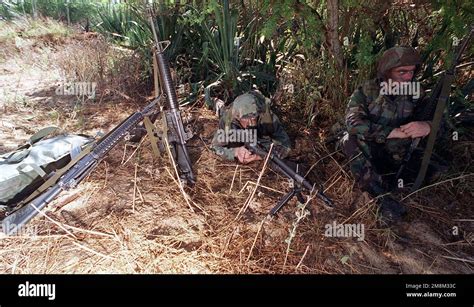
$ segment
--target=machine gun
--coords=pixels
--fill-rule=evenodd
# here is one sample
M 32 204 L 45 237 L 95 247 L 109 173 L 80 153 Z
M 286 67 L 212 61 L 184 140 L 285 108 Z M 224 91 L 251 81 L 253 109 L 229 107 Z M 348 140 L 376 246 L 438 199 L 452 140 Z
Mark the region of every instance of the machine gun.
M 269 214 L 273 216 L 289 201 L 295 196 L 297 197 L 300 202 L 304 203 L 305 201 L 301 193 L 304 190 L 311 192 L 316 191 L 316 186 L 295 171 L 282 160 L 270 151 L 269 161 L 273 167 L 293 181 L 293 189 L 290 191 L 278 201 L 277 205 L 270 210 Z M 245 148 L 248 149 L 251 153 L 256 154 L 264 158 L 269 154 L 260 144 L 245 143 Z M 321 188 L 319 188 L 316 194 L 328 207 L 333 207 L 333 203 L 323 192 Z
M 153 11 L 149 8 L 149 19 L 155 43 L 154 46 L 154 54 L 157 64 L 161 90 L 163 98 L 166 99 L 166 105 L 164 110 L 165 120 L 164 122 L 166 126 L 163 132 L 166 136 L 171 147 L 171 152 L 175 161 L 176 161 L 181 175 L 181 180 L 185 181 L 190 186 L 195 185 L 195 180 L 188 152 L 186 146 L 186 141 L 192 137 L 192 133 L 184 129 L 181 116 L 179 109 L 177 96 L 174 84 L 172 78 L 168 60 L 165 56 L 164 52 L 171 42 L 167 41 L 160 41 L 156 30 L 153 15 Z
M 192 137 L 192 133 L 186 132 L 183 126 L 181 115 L 179 110 L 176 92 L 172 79 L 169 64 L 164 54 L 165 49 L 169 46 L 169 42 L 160 42 L 154 26 L 153 14 L 150 14 L 150 21 L 155 43 L 154 48 L 154 55 L 157 62 L 158 72 L 162 94 L 142 110 L 131 115 L 95 144 L 87 149 L 91 151 L 86 153 L 78 160 L 68 165 L 69 169 L 48 189 L 25 205 L 7 215 L 2 222 L 3 232 L 8 235 L 17 233 L 19 229 L 33 218 L 57 196 L 63 190 L 67 190 L 76 187 L 98 164 L 120 140 L 136 133 L 139 124 L 142 120 L 152 142 L 153 151 L 158 151 L 156 144 L 157 140 L 152 124 L 160 115 L 164 115 L 164 125 L 161 137 L 167 139 L 169 144 L 171 153 L 178 166 L 181 180 L 186 182 L 189 186 L 193 186 L 195 181 L 188 152 L 185 144 L 188 139 Z M 158 106 L 163 98 L 167 101 L 163 110 L 158 110 Z M 140 139 L 144 134 L 138 136 Z
M 451 85 L 454 80 L 455 70 L 460 60 L 463 53 L 472 37 L 474 30 L 472 26 L 470 32 L 463 41 L 450 67 L 445 72 L 436 85 L 430 96 L 429 101 L 418 120 L 423 121 L 431 121 L 431 132 L 428 139 L 420 169 L 411 191 L 418 189 L 421 185 L 425 177 L 431 156 L 442 115 L 448 99 Z M 417 148 L 422 138 L 415 138 L 412 141 L 408 150 L 396 175 L 396 178 L 399 179 L 412 155 L 413 151 Z
M 131 115 L 96 143 L 89 148 L 90 152 L 84 155 L 65 172 L 54 185 L 27 204 L 10 213 L 3 219 L 2 224 L 3 232 L 7 235 L 15 234 L 24 225 L 34 217 L 58 195 L 61 191 L 75 188 L 98 164 L 117 143 L 123 138 L 138 124 L 146 117 L 154 115 L 157 111 L 156 105 L 159 99 L 157 98 L 142 110 Z

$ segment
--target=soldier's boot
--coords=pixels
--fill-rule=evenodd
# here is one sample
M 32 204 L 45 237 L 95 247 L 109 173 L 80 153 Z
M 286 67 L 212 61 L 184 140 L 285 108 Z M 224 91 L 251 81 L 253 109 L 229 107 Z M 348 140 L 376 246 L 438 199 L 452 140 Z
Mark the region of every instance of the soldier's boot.
M 428 183 L 432 183 L 437 181 L 444 174 L 446 174 L 449 169 L 448 163 L 443 159 L 434 153 L 433 152 L 432 158 L 428 167 L 426 175 L 426 182 Z
M 407 213 L 406 207 L 401 203 L 392 197 L 388 195 L 379 197 L 381 195 L 387 194 L 387 190 L 377 183 L 371 183 L 367 190 L 369 194 L 374 197 L 378 197 L 377 202 L 380 220 L 384 223 L 388 225 L 392 225 L 400 222 Z

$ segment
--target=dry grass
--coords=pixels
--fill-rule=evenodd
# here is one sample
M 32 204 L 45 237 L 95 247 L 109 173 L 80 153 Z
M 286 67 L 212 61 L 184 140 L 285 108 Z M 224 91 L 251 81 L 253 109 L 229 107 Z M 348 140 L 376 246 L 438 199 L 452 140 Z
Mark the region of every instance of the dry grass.
M 143 87 L 142 73 L 143 69 L 141 59 L 132 51 L 112 46 L 103 38 L 92 33 L 76 34 L 72 41 L 61 48 L 56 55 L 56 62 L 58 67 L 62 73 L 61 77 L 64 82 L 93 82 L 97 83 L 97 89 L 100 94 L 95 98 L 95 102 L 99 102 L 107 96 L 109 100 L 114 96 L 126 100 L 133 101 L 132 97 L 137 100 L 136 92 L 141 92 Z M 81 49 L 81 53 L 76 51 Z
M 174 177 L 174 170 L 167 157 L 154 160 L 148 139 L 137 146 L 120 143 L 77 189 L 64 193 L 49 206 L 48 218 L 38 216 L 27 226 L 37 234 L 0 238 L 0 273 L 132 273 L 276 274 L 417 273 L 472 273 L 473 228 L 466 220 L 474 215 L 468 202 L 472 197 L 473 176 L 464 176 L 472 172 L 469 157 L 460 156 L 456 163 L 464 163 L 461 178 L 448 180 L 447 184 L 432 186 L 406 198 L 410 211 L 407 223 L 393 229 L 383 228 L 376 221 L 376 212 L 373 200 L 356 188 L 341 154 L 319 143 L 314 137 L 319 131 L 302 131 L 293 123 L 290 128 L 295 139 L 293 158 L 302 160 L 312 170 L 309 179 L 324 184 L 326 194 L 336 203 L 333 210 L 326 209 L 316 197 L 304 207 L 311 215 L 295 215 L 299 210 L 294 199 L 285 206 L 275 218 L 268 218 L 267 213 L 289 188 L 287 180 L 259 162 L 236 167 L 236 163 L 219 160 L 207 147 L 218 121 L 212 112 L 201 108 L 187 110 L 192 114 L 196 136 L 189 142 L 189 149 L 197 179 L 196 187 L 184 190 L 190 198 L 189 207 Z M 70 100 L 57 100 L 50 103 L 61 123 L 71 132 L 103 130 L 107 132 L 141 105 L 131 94 L 129 99 L 119 95 L 104 95 L 101 103 L 85 103 L 77 117 L 71 117 Z M 59 71 L 69 76 L 76 73 L 84 79 L 104 76 L 103 91 L 109 88 L 115 93 L 122 92 L 116 80 L 94 67 L 105 61 L 101 54 L 96 56 L 93 69 L 81 58 L 67 57 L 78 49 L 90 59 L 98 52 L 112 52 L 105 42 L 94 40 L 76 39 L 49 51 L 52 58 L 60 58 Z M 13 144 L 29 134 L 20 126 L 6 129 L 5 123 L 12 125 L 20 123 L 21 111 L 28 110 L 35 120 L 23 126 L 31 129 L 51 123 L 50 115 L 45 115 L 45 107 L 32 106 L 9 110 L 8 117 L 2 117 L 1 133 L 10 137 L 15 129 L 23 131 Z M 325 225 L 333 223 L 360 223 L 365 225 L 365 239 L 362 243 L 354 238 L 335 238 L 325 236 Z M 462 235 L 454 236 L 449 233 L 453 225 L 459 225 Z M 29 64 L 17 57 L 17 67 Z M 13 87 L 11 82 L 4 80 L 4 84 Z M 33 54 L 41 51 L 32 48 Z M 29 102 L 32 96 L 24 95 Z
M 124 144 L 114 149 L 82 186 L 78 197 L 57 199 L 48 216 L 63 224 L 73 235 L 42 218 L 37 218 L 30 224 L 41 230 L 38 237 L 1 238 L 2 254 L 2 272 L 7 273 L 246 273 L 258 274 L 291 273 L 401 273 L 472 272 L 472 264 L 450 258 L 470 259 L 454 246 L 446 246 L 426 222 L 417 220 L 406 232 L 412 234 L 414 242 L 407 246 L 397 241 L 398 234 L 389 229 L 380 228 L 375 221 L 372 201 L 364 194 L 356 196 L 351 178 L 346 175 L 343 166 L 330 158 L 324 168 L 314 167 L 332 174 L 326 183 L 329 188 L 327 192 L 338 206 L 333 210 L 325 210 L 317 199 L 306 205 L 312 215 L 297 220 L 294 201 L 285 206 L 277 218 L 269 219 L 266 214 L 281 195 L 263 187 L 282 191 L 287 190 L 286 180 L 270 170 L 266 170 L 254 198 L 240 218 L 236 219 L 249 196 L 253 193 L 253 188 L 263 165 L 258 163 L 236 169 L 234 164 L 218 160 L 211 152 L 198 147 L 200 140 L 192 139 L 190 153 L 197 173 L 198 181 L 195 187 L 187 191 L 193 202 L 203 209 L 191 211 L 174 181 L 172 167 L 166 159 L 154 163 L 150 146 L 146 141 L 137 149 L 126 145 L 126 156 L 137 150 L 129 162 L 122 162 Z M 364 243 L 348 238 L 329 238 L 324 235 L 325 224 L 334 220 L 340 223 L 365 223 L 366 237 Z M 202 118 L 211 121 L 212 115 L 200 110 Z M 440 211 L 432 208 L 428 216 L 434 219 Z M 287 240 L 296 220 L 297 224 L 289 245 Z M 433 245 L 427 248 L 420 245 L 428 242 Z M 424 231 L 424 237 L 417 237 L 420 230 Z M 447 257 L 435 257 L 436 252 Z M 200 135 L 205 140 L 209 135 Z M 438 218 L 447 218 L 442 213 Z M 134 188 L 141 192 L 133 193 Z

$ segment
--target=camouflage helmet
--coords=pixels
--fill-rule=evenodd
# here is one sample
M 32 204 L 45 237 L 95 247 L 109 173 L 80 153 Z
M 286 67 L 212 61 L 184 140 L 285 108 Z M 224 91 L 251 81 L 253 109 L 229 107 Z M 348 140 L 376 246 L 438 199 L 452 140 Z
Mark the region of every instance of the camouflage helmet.
M 257 104 L 255 96 L 249 93 L 246 93 L 239 96 L 233 101 L 232 108 L 232 115 L 234 119 L 240 119 L 244 117 L 251 116 L 256 116 L 258 115 L 258 111 Z
M 421 63 L 421 59 L 419 54 L 414 48 L 406 46 L 396 46 L 398 47 L 393 47 L 385 51 L 381 57 L 378 62 L 377 69 L 377 76 L 382 79 L 386 79 L 388 74 L 391 69 L 402 66 L 410 66 L 415 65 L 416 67 L 415 73 L 419 70 Z

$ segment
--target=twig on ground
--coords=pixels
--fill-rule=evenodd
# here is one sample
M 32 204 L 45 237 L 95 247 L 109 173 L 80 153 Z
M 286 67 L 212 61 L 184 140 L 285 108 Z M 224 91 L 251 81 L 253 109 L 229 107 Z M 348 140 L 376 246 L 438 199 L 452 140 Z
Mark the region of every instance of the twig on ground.
M 132 200 L 132 212 L 135 213 L 135 201 L 136 197 L 137 183 L 137 165 L 135 162 L 134 178 L 134 182 Z
M 471 174 L 468 174 L 445 180 L 429 185 L 419 189 L 409 194 L 401 199 L 402 201 L 417 193 L 429 188 L 442 184 L 447 182 L 451 182 L 456 180 L 472 176 L 474 175 L 474 173 L 469 173 Z
M 108 259 L 113 260 L 114 258 L 107 255 L 105 255 L 90 248 L 80 244 L 79 243 L 74 241 L 73 244 L 81 248 L 94 254 Z
M 231 184 L 229 190 L 228 194 L 229 193 L 230 194 L 232 190 L 234 183 L 238 168 L 239 168 L 239 165 L 237 164 L 235 169 L 234 172 Z
M 454 257 L 447 256 L 441 255 L 441 257 L 444 257 L 442 258 L 453 260 L 465 262 L 472 263 L 474 264 L 474 259 L 466 259 Z
M 260 184 L 259 186 L 262 188 L 275 192 L 281 194 L 285 194 L 285 193 L 279 190 L 273 189 L 275 188 L 268 187 L 264 185 Z M 237 194 L 241 194 L 245 189 L 248 185 L 253 184 L 253 185 L 257 185 L 257 182 L 250 181 L 246 181 L 245 185 L 242 188 Z
M 299 262 L 295 268 L 295 271 L 297 271 L 302 263 L 306 255 L 309 250 L 309 245 L 307 245 L 304 253 L 302 257 Z
M 234 221 L 238 220 L 241 215 L 242 214 L 243 214 L 250 204 L 259 186 L 260 181 L 266 168 L 269 158 L 273 148 L 273 143 L 272 143 L 269 150 L 265 160 L 264 164 L 257 180 L 257 183 L 254 189 L 248 198 L 244 205 L 240 210 L 234 220 Z
M 146 138 L 147 137 L 143 137 L 136 148 L 132 153 L 128 159 L 123 163 L 121 164 L 122 166 L 128 163 L 129 160 L 134 156 L 138 149 L 139 149 Z
M 39 214 L 43 216 L 48 220 L 62 229 L 68 234 L 72 237 L 76 239 L 78 238 L 72 233 L 65 228 L 60 222 L 56 221 L 37 208 L 34 204 L 30 203 L 30 204 Z
M 267 217 L 263 218 L 260 224 L 256 234 L 252 245 L 249 252 L 247 259 L 248 262 L 250 258 L 256 242 L 259 234 L 261 230 L 266 219 L 266 218 Z
M 194 210 L 191 205 L 188 199 L 189 196 L 187 194 L 184 190 L 183 186 L 180 181 L 180 178 L 178 170 L 175 162 L 172 155 L 167 138 L 165 137 L 164 139 L 166 148 L 168 153 L 168 156 L 175 172 L 176 178 L 175 180 L 173 175 L 172 177 L 177 184 L 188 206 L 193 213 L 194 213 Z

